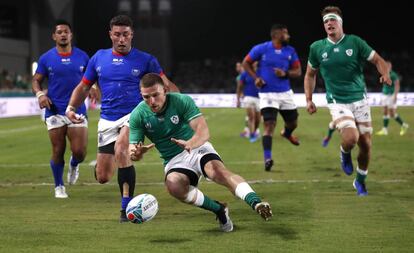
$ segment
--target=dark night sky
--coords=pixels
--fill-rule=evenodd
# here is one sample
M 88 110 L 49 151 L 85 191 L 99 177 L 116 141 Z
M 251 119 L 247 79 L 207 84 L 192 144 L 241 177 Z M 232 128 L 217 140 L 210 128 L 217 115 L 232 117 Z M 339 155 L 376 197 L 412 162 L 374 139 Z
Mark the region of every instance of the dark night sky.
M 379 52 L 400 52 L 408 49 L 412 54 L 413 39 L 405 38 L 412 30 L 411 12 L 405 1 L 395 1 L 384 3 L 376 3 L 372 1 L 315 1 L 267 1 L 257 0 L 253 1 L 241 0 L 172 0 L 173 11 L 169 25 L 174 60 L 202 59 L 206 57 L 236 56 L 243 57 L 253 45 L 269 39 L 269 28 L 274 23 L 283 23 L 288 26 L 291 37 L 291 43 L 297 50 L 299 55 L 307 56 L 309 44 L 325 36 L 319 11 L 326 5 L 337 5 L 342 9 L 344 18 L 344 27 L 345 33 L 352 33 L 360 36 Z M 92 54 L 99 48 L 111 47 L 110 41 L 107 34 L 109 19 L 116 14 L 116 1 L 110 0 L 90 0 L 88 1 L 76 1 L 75 8 L 75 30 L 79 47 L 83 48 Z

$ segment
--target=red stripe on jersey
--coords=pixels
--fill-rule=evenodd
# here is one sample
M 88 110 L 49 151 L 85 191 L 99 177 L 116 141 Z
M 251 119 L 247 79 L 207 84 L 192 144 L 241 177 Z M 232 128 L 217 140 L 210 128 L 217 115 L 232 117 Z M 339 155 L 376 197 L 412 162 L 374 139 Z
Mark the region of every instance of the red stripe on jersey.
M 91 86 L 92 86 L 92 81 L 89 80 L 84 77 L 83 77 L 81 81 L 86 85 Z
M 299 60 L 297 60 L 295 61 L 291 64 L 292 69 L 293 68 L 300 68 L 301 66 L 301 64 Z
M 244 58 L 244 61 L 251 63 L 253 63 L 253 61 L 249 54 L 245 56 L 247 57 Z

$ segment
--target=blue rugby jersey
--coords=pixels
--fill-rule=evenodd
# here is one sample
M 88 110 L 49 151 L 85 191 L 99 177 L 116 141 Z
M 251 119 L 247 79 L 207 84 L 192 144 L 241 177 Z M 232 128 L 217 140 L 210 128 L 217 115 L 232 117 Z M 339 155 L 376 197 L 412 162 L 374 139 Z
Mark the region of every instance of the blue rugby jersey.
M 148 73 L 156 73 L 162 75 L 163 71 L 155 57 L 149 54 L 134 48 L 126 55 L 122 55 L 115 52 L 111 48 L 100 50 L 91 58 L 82 81 L 90 86 L 97 81 L 102 94 L 101 111 L 101 118 L 112 121 L 114 121 L 128 114 L 143 100 L 140 92 L 139 85 L 141 78 Z
M 65 115 L 65 111 L 70 99 L 72 92 L 81 80 L 89 60 L 88 54 L 76 47 L 72 47 L 71 53 L 65 54 L 61 54 L 58 52 L 56 46 L 45 53 L 40 57 L 36 71 L 37 74 L 40 74 L 48 78 L 48 91 L 47 95 L 52 101 L 51 109 L 46 109 L 45 118 L 56 114 Z M 77 109 L 76 113 L 86 115 L 86 108 L 84 104 Z
M 255 80 L 249 75 L 247 71 L 244 71 L 240 76 L 240 80 L 244 85 L 243 94 L 245 95 L 243 96 L 259 97 L 258 94 L 258 89 L 255 84 Z
M 300 66 L 300 62 L 297 54 L 295 50 L 292 46 L 284 46 L 280 48 L 275 48 L 271 40 L 263 43 L 257 45 L 253 47 L 246 57 L 250 62 L 259 61 L 259 63 L 257 71 L 257 75 L 263 79 L 266 84 L 260 88 L 259 92 L 283 92 L 287 91 L 291 89 L 290 84 L 289 78 L 281 78 L 276 75 L 273 68 L 279 68 L 285 71 L 287 71 L 293 67 Z

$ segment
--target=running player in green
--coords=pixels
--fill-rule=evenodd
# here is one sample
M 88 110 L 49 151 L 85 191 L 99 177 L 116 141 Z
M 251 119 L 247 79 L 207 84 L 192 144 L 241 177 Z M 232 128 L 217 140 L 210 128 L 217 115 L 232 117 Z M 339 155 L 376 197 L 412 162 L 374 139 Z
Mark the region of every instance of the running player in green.
M 166 88 L 160 76 L 154 73 L 145 74 L 140 83 L 141 94 L 144 100 L 132 112 L 129 122 L 130 126 L 129 147 L 131 160 L 136 161 L 141 159 L 144 154 L 155 145 L 164 161 L 165 184 L 168 191 L 171 195 L 181 201 L 210 211 L 216 214 L 222 231 L 229 232 L 233 230 L 233 224 L 230 219 L 227 205 L 211 199 L 202 193 L 197 187 L 200 176 L 204 177 L 226 187 L 235 195 L 243 200 L 266 220 L 273 216 L 269 203 L 263 202 L 250 186 L 241 176 L 237 175 L 226 169 L 220 157 L 208 140 L 210 136 L 208 127 L 204 117 L 190 96 L 178 93 L 166 93 Z M 145 135 L 153 143 L 143 146 Z
M 372 133 L 371 114 L 366 95 L 366 87 L 363 74 L 363 63 L 368 61 L 375 65 L 381 76 L 380 83 L 391 84 L 388 67 L 382 57 L 377 53 L 363 40 L 359 36 L 344 34 L 342 25 L 343 23 L 341 10 L 335 6 L 327 6 L 321 12 L 325 30 L 327 34 L 327 38 L 314 42 L 310 47 L 307 70 L 304 80 L 304 86 L 308 111 L 311 115 L 317 111 L 316 107 L 312 100 L 312 96 L 316 81 L 316 75 L 319 70 L 325 82 L 327 103 L 334 124 L 341 134 L 341 165 L 344 172 L 348 175 L 353 174 L 353 167 L 351 153 L 356 144 L 359 146 L 357 174 L 353 184 L 359 196 L 364 196 L 368 194 L 365 183 L 368 171 L 368 166 L 371 154 L 371 137 Z
M 404 122 L 400 116 L 396 113 L 397 105 L 397 99 L 398 93 L 400 89 L 400 79 L 397 73 L 392 70 L 392 66 L 391 62 L 387 61 L 390 71 L 390 77 L 392 81 L 392 85 L 390 86 L 383 84 L 381 102 L 384 108 L 383 121 L 383 128 L 375 134 L 378 135 L 388 135 L 388 126 L 390 117 L 394 118 L 396 122 L 401 125 L 400 135 L 403 136 L 406 132 L 409 126 L 408 124 Z

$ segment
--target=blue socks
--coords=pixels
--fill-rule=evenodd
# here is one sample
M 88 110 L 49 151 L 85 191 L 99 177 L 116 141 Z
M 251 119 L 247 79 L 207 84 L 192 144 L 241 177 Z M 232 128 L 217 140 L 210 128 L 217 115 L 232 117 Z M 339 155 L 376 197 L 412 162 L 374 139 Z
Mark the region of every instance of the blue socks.
M 60 185 L 64 185 L 63 178 L 64 167 L 65 163 L 64 161 L 60 164 L 55 164 L 52 159 L 50 162 L 50 167 L 51 167 L 54 178 L 55 183 L 55 187 L 59 186 Z

